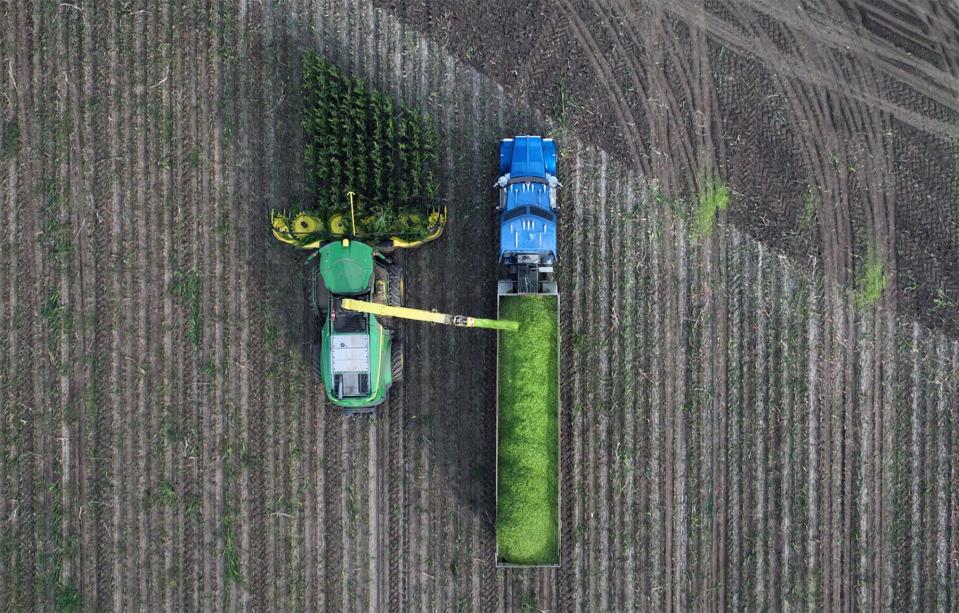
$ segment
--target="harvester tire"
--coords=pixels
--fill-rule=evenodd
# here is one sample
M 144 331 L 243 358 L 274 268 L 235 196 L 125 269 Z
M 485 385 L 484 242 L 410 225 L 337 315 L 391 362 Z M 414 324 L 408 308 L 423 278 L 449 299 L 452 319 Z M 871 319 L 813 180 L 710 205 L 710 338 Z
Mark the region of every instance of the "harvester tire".
M 387 304 L 390 306 L 402 306 L 404 297 L 404 284 L 402 270 L 401 266 L 395 263 L 387 266 L 388 284 Z
M 391 352 L 392 374 L 392 383 L 398 383 L 403 380 L 404 370 L 404 356 L 402 342 L 396 339 L 392 340 Z
M 322 342 L 313 342 L 311 345 L 311 368 L 313 376 L 316 382 L 320 384 L 323 382 L 322 375 L 321 359 L 322 347 Z
M 319 287 L 321 295 L 317 296 L 318 302 L 313 300 L 312 289 L 313 289 L 310 277 L 314 272 L 315 266 L 304 267 L 306 271 L 305 275 L 307 280 L 304 286 L 303 294 L 306 305 L 309 311 L 314 317 L 318 319 L 320 328 L 324 324 L 327 317 L 329 295 L 323 286 Z
M 307 282 L 304 283 L 303 290 L 303 297 L 304 303 L 311 314 L 318 317 L 319 315 L 315 306 L 314 306 L 311 294 L 311 287 L 307 276 Z M 304 268 L 308 276 L 309 273 L 309 268 Z

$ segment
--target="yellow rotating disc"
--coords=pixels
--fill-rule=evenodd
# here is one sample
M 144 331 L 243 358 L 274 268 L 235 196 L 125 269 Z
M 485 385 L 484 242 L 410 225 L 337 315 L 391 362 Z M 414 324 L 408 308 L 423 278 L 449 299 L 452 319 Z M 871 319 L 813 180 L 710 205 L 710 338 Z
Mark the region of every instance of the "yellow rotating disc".
M 331 216 L 329 220 L 329 230 L 331 234 L 338 236 L 345 234 L 347 230 L 346 222 L 344 216 L 338 213 Z
M 422 216 L 414 213 L 414 214 L 407 213 L 400 216 L 396 223 L 397 229 L 401 232 L 415 232 L 421 230 L 423 222 Z
M 364 234 L 369 232 L 373 228 L 376 221 L 376 217 L 369 215 L 360 220 L 358 225 L 357 232 L 359 234 Z
M 303 238 L 322 230 L 322 222 L 318 218 L 306 213 L 299 213 L 294 219 L 292 225 L 292 233 L 298 238 Z

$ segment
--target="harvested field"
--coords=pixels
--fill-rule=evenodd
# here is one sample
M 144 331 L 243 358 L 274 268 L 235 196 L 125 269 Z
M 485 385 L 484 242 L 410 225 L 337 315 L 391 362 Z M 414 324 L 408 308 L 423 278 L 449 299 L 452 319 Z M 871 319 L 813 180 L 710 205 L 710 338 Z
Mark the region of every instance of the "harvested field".
M 0 4 L 2 122 L 0 297 L 0 601 L 13 610 L 89 609 L 176 610 L 441 610 L 954 609 L 959 588 L 959 343 L 948 335 L 957 298 L 954 195 L 956 35 L 954 10 L 920 3 L 888 11 L 854 3 L 803 2 L 810 19 L 802 24 L 772 3 L 562 3 L 557 18 L 531 4 L 529 22 L 488 2 L 482 43 L 462 32 L 477 21 L 391 6 L 416 28 L 363 0 L 222 3 L 133 1 Z M 300 255 L 269 237 L 268 212 L 306 196 L 299 79 L 305 50 L 320 50 L 339 66 L 431 115 L 437 126 L 439 200 L 450 207 L 444 238 L 405 258 L 408 304 L 490 316 L 495 312 L 493 192 L 497 139 L 547 129 L 561 149 L 561 405 L 561 568 L 499 571 L 494 566 L 495 339 L 489 332 L 406 325 L 407 379 L 375 418 L 342 419 L 310 380 Z M 708 170 L 732 188 L 727 211 L 717 207 L 712 230 L 693 229 L 689 211 Z M 515 63 L 490 54 L 498 35 L 535 40 L 541 28 L 549 32 L 550 52 L 510 73 Z M 876 301 L 858 300 L 855 283 L 870 245 L 880 255 L 886 281 Z M 846 81 L 862 85 L 858 97 L 835 91 Z

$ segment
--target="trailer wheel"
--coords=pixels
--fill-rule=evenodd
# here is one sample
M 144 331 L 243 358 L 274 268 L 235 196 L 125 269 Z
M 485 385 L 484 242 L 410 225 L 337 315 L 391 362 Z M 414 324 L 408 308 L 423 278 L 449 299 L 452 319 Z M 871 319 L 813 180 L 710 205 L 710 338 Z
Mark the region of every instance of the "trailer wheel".
M 391 264 L 387 266 L 388 284 L 387 304 L 390 306 L 402 306 L 404 295 L 404 284 L 402 270 L 401 266 L 397 264 Z
M 404 356 L 402 342 L 396 339 L 392 341 L 391 351 L 392 373 L 392 383 L 398 383 L 403 380 L 404 370 Z
M 322 342 L 313 342 L 311 345 L 311 366 L 312 374 L 316 382 L 322 385 L 323 381 L 322 374 L 321 358 L 322 350 Z

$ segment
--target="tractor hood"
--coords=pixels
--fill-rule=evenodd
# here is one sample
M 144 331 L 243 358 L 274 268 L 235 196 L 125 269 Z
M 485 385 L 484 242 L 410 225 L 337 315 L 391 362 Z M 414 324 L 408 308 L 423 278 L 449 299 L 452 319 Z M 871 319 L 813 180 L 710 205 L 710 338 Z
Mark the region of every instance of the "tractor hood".
M 528 254 L 556 255 L 557 251 L 555 222 L 545 219 L 540 209 L 532 209 L 537 215 L 526 214 L 520 215 L 501 224 L 500 248 L 501 258 L 507 255 Z
M 509 254 L 557 254 L 556 231 L 556 216 L 551 208 L 549 187 L 545 184 L 533 182 L 525 182 L 509 185 L 507 196 L 507 207 L 501 216 L 500 237 L 500 254 L 501 258 Z
M 373 270 L 373 251 L 371 247 L 365 244 L 344 239 L 324 246 L 320 251 L 320 270 L 324 284 L 329 292 L 333 294 L 354 295 L 368 291 Z

